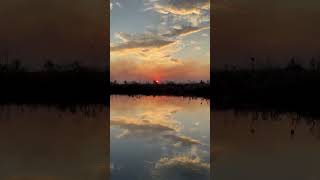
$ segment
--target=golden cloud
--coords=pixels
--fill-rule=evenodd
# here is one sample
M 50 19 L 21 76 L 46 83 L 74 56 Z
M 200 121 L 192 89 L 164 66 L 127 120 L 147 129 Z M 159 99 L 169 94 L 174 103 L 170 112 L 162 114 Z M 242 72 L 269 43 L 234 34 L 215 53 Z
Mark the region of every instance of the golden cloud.
M 210 1 L 208 0 L 163 0 L 161 1 L 157 1 L 153 3 L 153 9 L 158 12 L 163 14 L 167 14 L 169 13 L 179 15 L 198 14 L 202 13 L 201 12 L 201 10 L 208 10 L 210 7 Z

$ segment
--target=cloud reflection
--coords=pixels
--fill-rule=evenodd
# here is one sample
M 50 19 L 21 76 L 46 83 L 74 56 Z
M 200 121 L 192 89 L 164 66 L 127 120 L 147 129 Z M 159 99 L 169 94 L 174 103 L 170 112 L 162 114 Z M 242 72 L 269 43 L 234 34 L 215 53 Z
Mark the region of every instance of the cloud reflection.
M 173 179 L 178 180 L 195 180 L 193 179 L 202 180 L 207 180 L 209 179 L 210 171 L 210 165 L 201 161 L 202 160 L 198 157 L 194 157 L 181 155 L 180 156 L 176 156 L 171 158 L 165 157 L 161 158 L 155 165 L 155 167 L 153 171 L 153 175 L 154 179 L 161 180 Z
M 137 117 L 133 117 L 121 116 L 112 117 L 111 122 L 111 126 L 116 126 L 123 130 L 121 134 L 117 135 L 117 138 L 123 138 L 136 137 L 148 139 L 153 139 L 162 140 L 162 142 L 166 142 L 175 147 L 197 145 L 201 145 L 200 141 L 187 136 L 181 135 L 179 133 L 181 129 L 181 124 L 172 117 L 173 114 L 177 112 L 177 108 L 171 109 L 170 108 L 166 110 L 161 109 L 152 111 L 147 111 L 138 115 Z

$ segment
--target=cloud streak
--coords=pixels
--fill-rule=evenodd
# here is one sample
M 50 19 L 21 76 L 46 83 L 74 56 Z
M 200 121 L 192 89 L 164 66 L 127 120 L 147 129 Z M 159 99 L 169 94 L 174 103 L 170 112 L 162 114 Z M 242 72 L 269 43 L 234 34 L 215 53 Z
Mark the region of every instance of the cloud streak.
M 202 26 L 204 27 L 198 26 L 200 27 L 194 26 L 179 26 L 181 27 L 172 28 L 168 33 L 164 34 L 163 35 L 163 36 L 168 37 L 176 37 L 190 35 L 190 34 L 198 32 L 209 28 L 208 26 Z
M 121 32 L 116 34 L 116 38 L 117 36 L 122 42 L 110 47 L 111 52 L 128 50 L 139 49 L 144 49 L 161 48 L 170 45 L 174 43 L 174 41 L 172 41 L 157 35 L 149 33 L 139 34 L 133 35 L 135 34 L 129 34 Z

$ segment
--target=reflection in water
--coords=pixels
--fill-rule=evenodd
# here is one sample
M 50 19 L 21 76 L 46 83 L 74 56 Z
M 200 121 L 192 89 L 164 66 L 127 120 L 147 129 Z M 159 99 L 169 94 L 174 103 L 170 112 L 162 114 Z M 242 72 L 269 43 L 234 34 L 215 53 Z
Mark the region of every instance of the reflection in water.
M 305 119 L 294 114 L 283 114 L 265 113 L 222 111 L 212 112 L 213 123 L 212 128 L 214 133 L 213 148 L 213 178 L 221 180 L 232 180 L 236 179 L 245 180 L 255 180 L 286 179 L 295 180 L 308 179 L 313 180 L 320 179 L 319 167 L 320 157 L 319 153 L 320 151 L 320 126 L 318 121 L 314 119 Z
M 56 108 L 41 106 L 37 107 L 25 106 L 0 106 L 0 179 L 3 180 L 96 180 L 106 180 L 106 174 L 107 154 L 106 117 L 105 108 L 97 105 L 95 106 L 71 108 L 72 111 L 62 111 Z
M 177 97 L 155 96 L 157 97 L 145 96 L 138 97 L 118 96 L 111 96 L 111 120 L 111 180 L 129 180 L 141 179 L 150 180 L 154 179 L 159 180 L 165 180 L 169 179 L 180 180 L 209 180 L 210 164 L 209 166 L 210 155 L 209 151 L 210 147 L 210 111 L 209 102 L 201 99 L 193 99 Z

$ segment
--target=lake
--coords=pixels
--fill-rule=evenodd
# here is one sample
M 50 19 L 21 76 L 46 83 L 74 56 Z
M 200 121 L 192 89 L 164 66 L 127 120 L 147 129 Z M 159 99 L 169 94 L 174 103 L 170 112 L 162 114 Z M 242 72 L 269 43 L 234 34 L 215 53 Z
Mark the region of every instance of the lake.
M 210 101 L 198 98 L 189 98 L 162 96 L 137 96 L 133 97 L 113 95 L 110 99 L 110 115 L 111 119 L 110 128 L 110 154 L 110 167 L 112 180 L 166 180 L 170 179 L 179 180 L 209 180 L 210 168 Z
M 263 112 L 265 113 L 247 112 L 238 112 L 231 110 L 229 111 L 216 111 L 212 113 L 213 148 L 213 162 L 212 166 L 213 172 L 213 176 L 215 180 L 271 180 L 269 179 L 283 180 L 287 179 L 294 180 L 316 180 L 320 179 L 319 162 L 320 164 L 320 123 L 317 119 L 303 118 L 291 113 L 278 114 Z
M 107 116 L 106 109 L 101 105 L 80 106 L 69 108 L 21 105 L 2 105 L 0 109 L 0 180 L 99 180 L 103 180 L 107 179 L 107 166 L 109 162 L 108 157 Z

